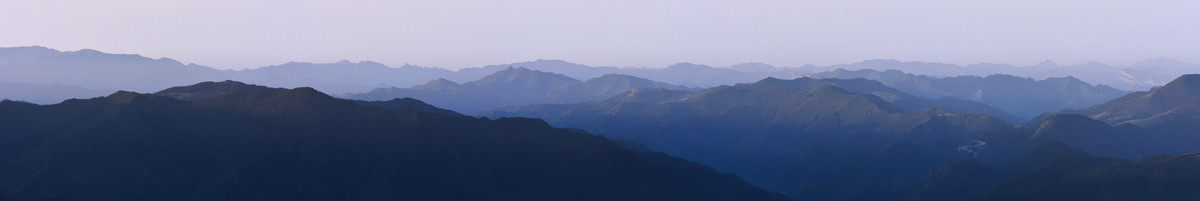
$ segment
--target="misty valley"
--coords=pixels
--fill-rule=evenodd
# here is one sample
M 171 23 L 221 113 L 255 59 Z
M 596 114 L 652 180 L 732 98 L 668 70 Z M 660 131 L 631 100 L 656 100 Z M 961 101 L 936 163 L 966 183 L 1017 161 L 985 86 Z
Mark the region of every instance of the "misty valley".
M 68 51 L 33 46 L 0 48 L 0 155 L 0 201 L 67 200 L 545 200 L 895 200 L 899 201 L 1088 200 L 1200 200 L 1200 73 L 1200 65 L 1165 59 L 1152 59 L 1130 65 L 1085 64 L 1061 65 L 1049 61 L 1029 66 L 984 63 L 971 65 L 883 60 L 824 66 L 778 67 L 760 63 L 745 63 L 721 68 L 684 62 L 660 68 L 624 68 L 581 65 L 560 60 L 543 60 L 451 70 L 410 65 L 393 67 L 374 62 L 290 63 L 243 70 L 224 70 L 167 59 L 87 50 Z

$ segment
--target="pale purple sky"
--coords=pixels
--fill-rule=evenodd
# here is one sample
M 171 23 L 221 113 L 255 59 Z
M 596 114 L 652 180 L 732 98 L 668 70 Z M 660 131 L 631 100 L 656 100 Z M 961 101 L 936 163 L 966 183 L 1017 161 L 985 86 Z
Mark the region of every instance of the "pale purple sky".
M 454 69 L 541 59 L 560 59 L 589 65 L 663 67 L 680 61 L 720 66 L 746 62 L 763 62 L 779 66 L 820 65 L 855 62 L 868 59 L 893 59 L 968 64 L 982 62 L 1031 64 L 1050 59 L 1064 65 L 1094 61 L 1123 65 L 1146 59 L 1164 57 L 1200 64 L 1200 1 L 1008 0 L 999 1 L 935 0 L 764 1 L 760 0 L 722 1 L 693 0 L 667 1 L 643 0 L 565 1 L 542 0 L 484 1 L 443 0 L 431 1 L 212 1 L 117 1 L 0 0 L 0 47 L 39 45 L 63 50 L 92 49 L 116 53 L 134 53 L 150 57 L 163 57 L 225 69 L 239 69 L 279 64 L 290 61 L 327 62 L 372 60 L 396 67 L 406 63 Z

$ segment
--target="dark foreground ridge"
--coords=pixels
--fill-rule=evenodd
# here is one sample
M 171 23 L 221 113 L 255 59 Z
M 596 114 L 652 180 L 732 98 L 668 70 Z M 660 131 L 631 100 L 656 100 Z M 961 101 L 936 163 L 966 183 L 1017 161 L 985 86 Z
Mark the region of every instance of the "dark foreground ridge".
M 188 102 L 168 97 L 122 91 L 108 96 L 44 106 L 10 101 L 0 102 L 0 193 L 0 199 L 29 200 L 60 197 L 70 200 L 787 200 L 781 195 L 768 192 L 745 183 L 736 176 L 660 153 L 638 153 L 603 137 L 554 128 L 539 120 L 520 118 L 490 119 L 441 115 L 412 109 L 363 106 L 352 101 L 333 98 L 310 88 L 246 90 Z

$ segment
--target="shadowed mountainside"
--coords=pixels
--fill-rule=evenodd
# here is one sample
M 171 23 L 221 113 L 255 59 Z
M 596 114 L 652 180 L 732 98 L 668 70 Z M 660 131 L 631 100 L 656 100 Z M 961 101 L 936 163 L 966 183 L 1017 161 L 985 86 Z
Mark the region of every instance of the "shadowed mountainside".
M 532 119 L 510 118 L 492 120 L 459 116 L 446 116 L 405 109 L 388 110 L 358 105 L 352 101 L 333 98 L 309 88 L 244 91 L 190 102 L 159 96 L 122 91 L 105 97 L 42 106 L 8 101 L 0 102 L 0 126 L 6 130 L 0 137 L 0 188 L 18 200 L 56 197 L 74 200 L 491 200 L 782 200 L 786 199 L 751 186 L 734 176 L 658 153 L 637 153 L 603 137 L 569 132 Z
M 1001 192 L 993 189 L 1025 177 L 1043 168 L 1074 168 L 1071 164 L 1045 165 L 1058 156 L 1035 156 L 1039 152 L 1061 152 L 1106 159 L 1101 161 L 1136 159 L 1161 154 L 1176 154 L 1198 149 L 1194 134 L 1175 127 L 1183 124 L 1166 124 L 1144 127 L 1129 125 L 1114 126 L 1082 115 L 1058 114 L 1040 117 L 1020 127 L 1013 127 L 989 115 L 973 114 L 957 114 L 937 107 L 923 112 L 908 111 L 899 104 L 904 94 L 866 85 L 871 81 L 803 78 L 794 80 L 765 79 L 756 83 L 717 87 L 695 92 L 654 89 L 637 89 L 602 101 L 567 104 L 539 104 L 490 113 L 493 117 L 514 116 L 542 118 L 557 126 L 578 128 L 595 133 L 639 142 L 654 150 L 658 150 L 739 174 L 753 184 L 788 195 L 797 200 L 940 200 L 985 199 L 983 192 Z M 1160 191 L 1175 195 L 1188 193 L 1176 187 Z M 1124 192 L 1130 195 L 1147 195 L 1142 192 Z M 1075 151 L 1042 151 L 1038 150 L 1079 150 Z M 1039 180 L 1045 182 L 1071 182 Z
M 557 126 L 579 128 L 598 134 L 637 141 L 653 149 L 737 173 L 752 183 L 773 191 L 779 191 L 800 200 L 897 199 L 903 195 L 886 191 L 889 181 L 907 185 L 919 183 L 924 175 L 950 160 L 971 156 L 972 152 L 959 150 L 960 147 L 973 145 L 979 140 L 1014 131 L 1011 126 L 989 115 L 977 114 L 957 114 L 941 108 L 934 108 L 919 112 L 911 112 L 886 100 L 900 101 L 906 98 L 919 98 L 877 88 L 867 80 L 820 80 L 802 78 L 794 80 L 765 79 L 756 83 L 717 87 L 695 92 L 654 89 L 637 89 L 602 101 L 570 104 L 546 104 L 526 106 L 510 111 L 497 111 L 490 116 L 516 116 L 542 118 Z M 859 90 L 880 96 L 855 93 Z
M 1178 110 L 1187 110 L 1198 107 L 1200 102 L 1194 100 L 1200 97 L 1200 74 L 1188 74 L 1180 77 L 1162 86 L 1154 88 L 1148 91 L 1130 93 L 1114 100 L 1085 109 L 1063 111 L 1069 113 L 1081 114 L 1113 124 L 1129 123 L 1143 125 L 1156 122 L 1155 118 L 1166 118 L 1174 113 L 1186 113 L 1190 111 L 1174 111 Z

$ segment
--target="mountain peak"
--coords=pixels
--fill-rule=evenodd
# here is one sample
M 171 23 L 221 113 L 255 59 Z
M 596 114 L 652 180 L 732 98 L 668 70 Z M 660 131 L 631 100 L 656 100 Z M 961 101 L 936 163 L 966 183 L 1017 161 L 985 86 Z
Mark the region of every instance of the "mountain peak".
M 1047 59 L 1042 62 L 1035 65 L 1036 66 L 1048 67 L 1053 66 L 1059 66 L 1058 64 L 1053 61 L 1049 59 Z
M 444 78 L 438 78 L 438 79 L 427 82 L 426 85 L 458 85 L 458 83 Z
M 1176 85 L 1191 86 L 1200 87 L 1200 74 L 1184 74 L 1186 75 L 1182 75 L 1174 80 L 1173 80 L 1165 85 L 1163 86 L 1170 85 Z
M 24 51 L 43 52 L 51 52 L 60 53 L 60 51 L 50 48 L 42 46 L 21 46 L 17 47 L 0 47 L 0 51 Z
M 512 84 L 532 86 L 533 85 L 543 85 L 545 84 L 556 85 L 564 83 L 577 83 L 582 81 L 560 74 L 552 73 L 529 69 L 522 67 L 511 67 L 498 71 L 475 81 L 470 82 L 468 83 L 480 86 L 499 84 Z
M 685 62 L 681 62 L 683 63 L 677 63 L 666 67 L 666 69 L 687 70 L 696 70 L 707 69 L 711 69 L 712 67 L 705 65 L 696 64 Z
M 124 99 L 124 98 L 136 96 L 141 94 L 135 92 L 122 90 L 117 91 L 105 97 L 111 98 Z
M 73 51 L 72 52 L 72 53 L 79 54 L 89 55 L 94 54 L 103 54 L 105 53 L 94 49 L 79 49 L 81 50 Z
M 609 73 L 602 76 L 586 80 L 583 83 L 586 87 L 597 90 L 606 95 L 605 97 L 618 94 L 631 89 L 641 87 L 649 87 L 664 88 L 678 90 L 687 90 L 688 88 L 655 81 L 630 75 L 618 74 L 613 74 Z
M 411 87 L 411 89 L 420 90 L 434 90 L 436 89 L 445 90 L 459 85 L 459 83 L 445 79 L 446 78 L 440 78 L 435 80 L 430 81 L 424 84 Z
M 1200 94 L 1200 74 L 1185 74 L 1160 87 L 1156 87 L 1150 91 L 1150 95 L 1159 99 L 1169 101 L 1171 106 L 1183 102 Z
M 538 59 L 532 62 L 537 63 L 547 63 L 564 64 L 575 64 L 563 60 L 555 59 Z

